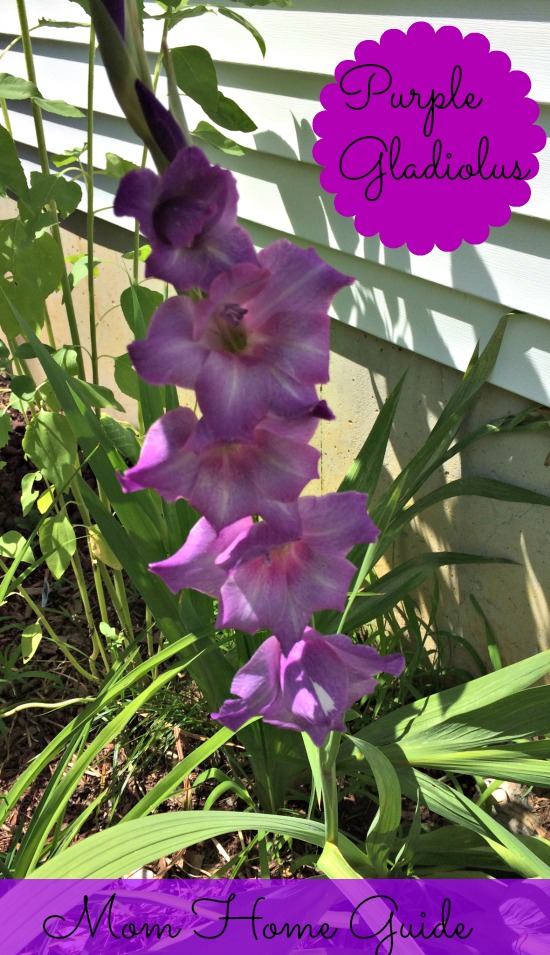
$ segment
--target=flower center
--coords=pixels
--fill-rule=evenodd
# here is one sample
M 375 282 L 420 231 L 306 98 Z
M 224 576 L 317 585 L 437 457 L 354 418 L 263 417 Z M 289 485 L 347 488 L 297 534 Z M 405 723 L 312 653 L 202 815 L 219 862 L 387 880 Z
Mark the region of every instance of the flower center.
M 217 320 L 218 332 L 220 337 L 223 350 L 235 354 L 242 352 L 245 348 L 247 344 L 247 334 L 241 323 L 244 316 L 247 312 L 247 309 L 235 303 L 227 303 L 221 310 L 218 315 Z

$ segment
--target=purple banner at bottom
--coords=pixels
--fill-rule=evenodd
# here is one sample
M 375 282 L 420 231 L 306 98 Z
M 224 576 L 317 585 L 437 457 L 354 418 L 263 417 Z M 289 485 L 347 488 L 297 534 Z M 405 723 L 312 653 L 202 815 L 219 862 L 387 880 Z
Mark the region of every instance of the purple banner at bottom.
M 4 955 L 128 955 L 135 953 L 161 953 L 165 955 L 211 955 L 220 951 L 280 955 L 299 951 L 332 952 L 365 952 L 374 955 L 505 955 L 512 953 L 539 955 L 550 952 L 550 881 L 442 880 L 329 881 L 324 879 L 259 881 L 247 880 L 118 881 L 74 880 L 48 881 L 32 880 L 0 882 L 0 952 Z

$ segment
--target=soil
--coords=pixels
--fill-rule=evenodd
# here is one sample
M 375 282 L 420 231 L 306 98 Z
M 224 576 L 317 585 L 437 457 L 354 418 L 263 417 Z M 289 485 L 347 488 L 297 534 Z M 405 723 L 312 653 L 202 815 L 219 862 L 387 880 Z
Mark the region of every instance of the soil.
M 80 710 L 81 703 L 55 710 L 38 708 L 64 700 L 89 696 L 90 688 L 50 640 L 43 639 L 31 663 L 24 667 L 17 655 L 22 630 L 35 619 L 33 611 L 18 594 L 12 594 L 0 609 L 0 681 L 5 669 L 4 682 L 0 684 L 0 708 L 10 710 L 0 742 L 0 789 L 8 790 L 28 764 Z M 93 766 L 85 772 L 68 808 L 64 823 L 69 824 L 83 809 L 108 791 L 113 798 L 101 801 L 79 834 L 80 838 L 120 819 L 178 761 L 186 757 L 206 736 L 182 730 L 176 723 L 163 726 L 164 749 L 154 752 L 154 758 L 140 762 L 140 774 L 127 773 L 137 739 L 154 717 L 142 712 L 127 731 L 124 741 L 107 747 Z M 72 590 L 69 576 L 52 582 L 41 567 L 28 576 L 24 587 L 37 604 L 47 598 L 48 616 L 58 635 L 73 647 L 89 653 L 88 628 L 79 596 Z M 0 472 L 0 535 L 11 529 L 27 534 L 32 524 L 21 515 L 21 478 L 33 468 L 23 455 L 22 443 L 26 421 L 20 413 L 9 408 L 12 426 L 7 446 L 0 450 L 0 461 L 6 461 Z M 145 874 L 166 878 L 200 878 L 223 872 L 229 860 L 241 851 L 246 837 L 240 833 L 191 847 L 169 858 L 157 860 Z M 520 834 L 536 834 L 550 839 L 550 801 L 541 789 L 528 794 L 520 791 L 510 804 L 509 818 L 501 813 L 501 821 Z M 0 853 L 6 851 L 26 828 L 56 767 L 55 762 L 34 782 L 0 831 Z M 351 835 L 364 838 L 374 805 L 370 799 L 348 795 L 341 802 L 341 827 Z M 159 807 L 159 812 L 202 808 L 213 784 L 206 783 L 197 788 L 192 785 L 198 773 L 191 773 L 178 794 Z M 287 845 L 283 844 L 272 876 L 308 877 L 315 873 L 307 864 L 295 872 Z M 88 549 L 82 542 L 79 552 L 90 596 L 95 592 Z M 183 703 L 200 704 L 196 688 L 185 682 L 181 687 Z M 0 411 L 9 405 L 9 379 L 0 373 Z M 216 809 L 245 809 L 231 793 L 217 802 Z M 143 608 L 137 594 L 130 608 L 137 627 L 142 624 Z M 446 823 L 423 807 L 421 821 L 433 828 Z M 259 867 L 252 860 L 241 869 L 239 877 L 259 878 Z M 412 821 L 415 806 L 404 801 L 403 819 Z M 309 847 L 293 843 L 293 859 L 307 854 Z M 471 780 L 465 778 L 465 788 L 474 792 Z M 294 810 L 303 812 L 303 803 L 297 803 Z

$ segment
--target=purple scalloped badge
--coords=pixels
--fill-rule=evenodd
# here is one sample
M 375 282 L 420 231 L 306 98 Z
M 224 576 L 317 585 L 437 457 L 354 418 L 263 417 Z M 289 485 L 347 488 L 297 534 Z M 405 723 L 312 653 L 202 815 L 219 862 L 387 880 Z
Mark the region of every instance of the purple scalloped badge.
M 427 254 L 435 246 L 444 251 L 455 251 L 464 240 L 474 246 L 487 240 L 491 228 L 507 224 L 512 208 L 526 205 L 531 193 L 528 183 L 540 169 L 534 154 L 542 150 L 547 140 L 544 130 L 535 124 L 539 114 L 538 104 L 527 96 L 532 84 L 526 73 L 512 70 L 509 57 L 501 51 L 491 51 L 488 39 L 478 32 L 463 36 L 457 28 L 445 25 L 436 32 L 430 24 L 416 21 L 405 33 L 395 29 L 386 31 L 378 42 L 367 40 L 356 46 L 355 59 L 341 62 L 335 72 L 336 83 L 325 86 L 320 94 L 323 111 L 317 114 L 312 125 L 319 139 L 313 148 L 313 158 L 323 169 L 320 179 L 324 191 L 335 195 L 334 206 L 340 215 L 354 218 L 356 231 L 365 237 L 380 234 L 381 243 L 393 249 L 406 244 L 412 254 Z

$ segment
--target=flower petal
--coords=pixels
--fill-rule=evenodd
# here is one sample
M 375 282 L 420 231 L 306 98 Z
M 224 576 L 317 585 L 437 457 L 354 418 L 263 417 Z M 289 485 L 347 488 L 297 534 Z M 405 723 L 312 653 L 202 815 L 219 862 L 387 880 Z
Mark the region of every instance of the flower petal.
M 225 528 L 218 534 L 205 518 L 201 518 L 190 531 L 186 543 L 173 555 L 165 560 L 150 564 L 149 569 L 160 576 L 175 594 L 184 589 L 191 588 L 214 597 L 219 598 L 221 588 L 227 577 L 227 571 L 222 567 L 232 550 L 253 523 L 251 518 L 247 517 Z
M 189 409 L 179 408 L 168 412 L 159 419 L 149 428 L 137 464 L 118 476 L 124 492 L 140 490 L 146 488 L 153 488 L 168 501 L 174 501 L 187 495 L 195 482 L 199 463 L 196 456 L 186 450 L 186 444 L 196 425 L 197 419 Z
M 169 384 L 193 389 L 207 356 L 208 352 L 204 346 L 193 340 L 193 327 L 194 315 L 193 302 L 182 296 L 171 297 L 157 309 L 150 324 L 146 341 L 133 341 L 128 347 L 128 351 L 138 374 L 147 382 L 157 385 Z

